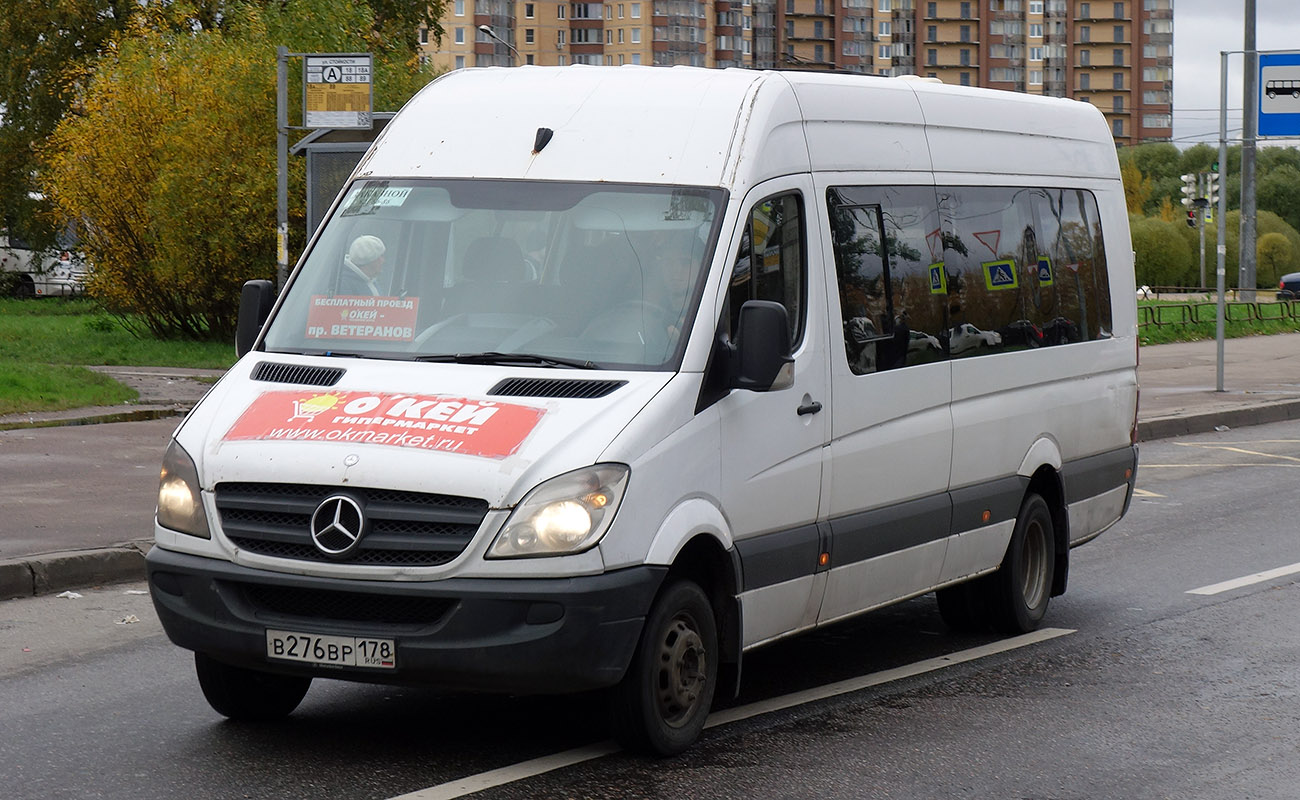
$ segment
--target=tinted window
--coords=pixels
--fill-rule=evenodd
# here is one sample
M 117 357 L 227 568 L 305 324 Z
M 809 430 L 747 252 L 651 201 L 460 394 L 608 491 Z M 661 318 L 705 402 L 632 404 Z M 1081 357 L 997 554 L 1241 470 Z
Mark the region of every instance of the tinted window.
M 790 323 L 792 344 L 797 346 L 801 340 L 805 310 L 805 266 L 804 228 L 801 197 L 795 193 L 767 199 L 756 205 L 750 212 L 735 263 L 729 293 L 730 331 L 736 331 L 741 307 L 745 301 L 753 299 L 779 302 L 786 307 Z
M 1076 190 L 993 187 L 939 188 L 938 193 L 944 220 L 949 322 L 949 353 L 958 358 L 994 350 L 1020 349 L 1102 338 L 1110 335 L 1109 293 L 1096 202 L 1090 193 Z
M 828 190 L 828 204 L 835 259 L 846 356 L 854 374 L 864 374 L 943 359 L 940 333 L 945 329 L 942 256 L 943 244 L 933 187 L 838 187 Z

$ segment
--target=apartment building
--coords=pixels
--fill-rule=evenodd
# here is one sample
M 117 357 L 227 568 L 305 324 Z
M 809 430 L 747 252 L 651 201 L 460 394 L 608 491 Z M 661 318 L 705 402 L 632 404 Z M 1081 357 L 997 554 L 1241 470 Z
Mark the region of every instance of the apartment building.
M 424 58 L 442 69 L 498 65 L 638 64 L 769 69 L 823 69 L 882 75 L 923 75 L 951 83 L 1074 98 L 1095 104 L 1105 115 L 1118 144 L 1171 139 L 1173 0 L 654 0 L 587 2 L 556 0 L 448 0 L 441 45 L 421 31 Z

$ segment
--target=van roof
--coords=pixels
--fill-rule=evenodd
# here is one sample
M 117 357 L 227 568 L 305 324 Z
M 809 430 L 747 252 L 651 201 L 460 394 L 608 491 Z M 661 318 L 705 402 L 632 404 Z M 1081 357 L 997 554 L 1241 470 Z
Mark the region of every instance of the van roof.
M 417 94 L 390 123 L 357 168 L 357 176 L 528 179 L 721 186 L 736 191 L 770 177 L 811 170 L 916 171 L 1118 176 L 1114 145 L 1101 114 L 1089 104 L 1009 92 L 876 77 L 820 73 L 639 66 L 605 67 L 579 66 L 465 69 L 442 75 Z M 539 127 L 552 129 L 554 136 L 538 154 L 532 151 Z

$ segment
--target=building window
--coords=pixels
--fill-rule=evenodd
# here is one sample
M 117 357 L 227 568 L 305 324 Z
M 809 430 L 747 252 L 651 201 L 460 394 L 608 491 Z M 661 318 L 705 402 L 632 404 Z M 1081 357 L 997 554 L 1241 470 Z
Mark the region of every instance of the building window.
M 820 15 L 825 15 L 825 0 L 815 0 L 814 7 L 814 13 Z
M 884 12 L 888 12 L 892 10 L 892 0 L 878 0 L 878 10 Z
M 1112 109 L 1114 113 L 1124 113 L 1124 98 L 1121 96 L 1116 96 L 1112 98 Z
M 1165 105 L 1171 102 L 1169 91 L 1159 90 L 1148 90 L 1143 92 L 1143 102 L 1147 105 Z
M 562 20 L 566 18 L 566 5 L 563 3 L 559 3 L 556 8 L 556 18 Z
M 1028 70 L 1028 83 L 1031 85 L 1041 85 L 1043 82 L 1043 70 Z
M 963 86 L 971 86 L 970 73 L 968 72 L 961 72 L 959 75 L 959 84 Z
M 1124 128 L 1123 119 L 1115 119 L 1112 124 L 1113 136 L 1117 138 L 1124 136 Z
M 786 14 L 794 14 L 794 0 L 786 0 Z
M 454 44 L 465 44 L 465 29 L 462 27 L 458 27 L 454 29 Z
M 618 38 L 617 40 L 619 44 L 625 43 L 625 29 L 620 28 L 618 31 Z
M 1118 90 L 1124 90 L 1124 73 L 1117 72 L 1112 74 L 1112 88 Z
M 970 56 L 971 52 L 969 49 L 960 49 L 959 62 L 960 66 L 971 66 L 971 60 Z
M 1028 4 L 1028 10 L 1030 14 L 1042 14 L 1044 5 L 1042 0 L 1031 0 Z
M 634 53 L 631 55 L 632 65 L 642 65 L 642 57 L 640 53 Z
M 824 21 L 818 20 L 814 22 L 814 38 L 824 38 Z
M 1079 51 L 1080 66 L 1090 66 L 1090 61 L 1091 51 L 1085 49 Z
M 1124 66 L 1124 49 L 1114 49 L 1112 52 L 1112 66 Z
M 884 59 L 891 58 L 891 45 L 878 45 L 878 57 Z
M 1090 2 L 1082 2 L 1079 6 L 1079 19 L 1091 19 Z
M 535 58 L 534 54 L 527 54 L 525 57 L 525 63 L 529 65 L 535 65 Z
M 455 57 L 455 69 L 465 69 L 465 56 L 459 55 Z
M 1090 81 L 1091 73 L 1085 72 L 1079 73 L 1079 90 L 1091 90 Z
M 794 38 L 794 24 L 793 20 L 785 20 L 785 34 L 787 39 Z
M 1028 47 L 1029 55 L 1029 61 L 1043 61 L 1043 53 L 1044 47 Z
M 621 2 L 618 6 L 618 19 L 623 19 L 625 14 L 625 6 Z
M 970 32 L 970 26 L 966 25 L 961 25 L 959 31 L 959 40 L 964 43 L 968 43 L 971 41 Z
M 454 16 L 465 16 L 465 4 L 464 0 L 455 0 L 454 5 Z
M 1034 38 L 1043 38 L 1043 25 L 1040 23 L 1031 23 L 1028 27 L 1028 36 Z
M 926 17 L 933 18 L 937 17 L 937 2 L 927 2 L 927 10 Z
M 1124 26 L 1114 26 L 1113 31 L 1113 42 L 1120 43 L 1126 42 Z
M 429 42 L 429 33 L 427 28 L 421 28 L 419 31 L 419 43 L 422 45 L 427 45 Z
M 630 32 L 631 43 L 638 44 L 641 42 L 641 29 L 637 28 L 633 28 Z M 639 61 L 634 61 L 634 63 L 639 63 Z
M 1118 19 L 1125 19 L 1124 10 L 1124 2 L 1115 2 L 1113 8 L 1113 16 Z
M 1172 117 L 1168 114 L 1148 114 L 1143 116 L 1143 127 L 1150 128 L 1168 128 L 1172 127 Z
M 557 36 L 556 35 L 557 46 L 563 47 L 566 43 L 566 30 L 561 29 L 556 32 Z
M 819 63 L 823 62 L 825 61 L 824 52 L 824 46 L 819 44 L 814 46 L 814 60 Z
M 524 39 L 525 43 L 530 45 L 535 43 L 535 29 L 528 28 L 524 32 Z
M 878 33 L 882 36 L 890 36 L 892 27 L 890 21 L 881 21 L 878 26 Z
M 641 16 L 641 3 L 631 3 L 631 11 L 630 16 L 634 19 L 639 19 Z M 634 58 L 634 63 L 639 63 L 639 59 Z
M 925 65 L 931 67 L 938 66 L 939 62 L 939 51 L 932 48 L 925 51 Z
M 535 14 L 535 7 L 534 3 L 524 3 L 524 16 L 529 19 L 534 18 Z
M 1091 41 L 1090 30 L 1090 26 L 1086 25 L 1081 25 L 1079 28 L 1079 42 L 1087 43 Z
M 971 8 L 969 2 L 961 2 L 959 13 L 961 19 L 971 19 Z
M 938 38 L 937 31 L 937 26 L 931 25 L 927 27 L 927 33 L 926 40 L 929 42 L 936 42 Z

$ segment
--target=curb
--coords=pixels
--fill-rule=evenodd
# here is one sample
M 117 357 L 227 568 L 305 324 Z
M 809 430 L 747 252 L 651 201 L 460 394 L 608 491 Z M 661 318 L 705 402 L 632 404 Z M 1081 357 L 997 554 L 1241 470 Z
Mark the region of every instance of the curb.
M 1138 422 L 1138 438 L 1141 442 L 1192 434 L 1210 432 L 1221 426 L 1233 428 L 1300 419 L 1300 400 L 1290 400 L 1270 404 L 1196 414 L 1155 418 Z
M 17 559 L 0 561 L 0 600 L 42 595 L 102 584 L 139 581 L 145 578 L 145 553 L 152 543 L 148 541 L 126 543 L 118 547 L 51 553 Z
M 73 417 L 39 419 L 31 418 L 24 420 L 8 420 L 0 419 L 0 431 L 35 428 L 74 426 L 108 423 L 153 420 L 167 417 L 183 415 L 189 411 L 189 406 L 174 406 L 176 407 L 146 408 Z

